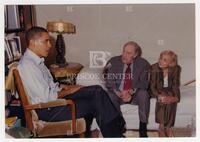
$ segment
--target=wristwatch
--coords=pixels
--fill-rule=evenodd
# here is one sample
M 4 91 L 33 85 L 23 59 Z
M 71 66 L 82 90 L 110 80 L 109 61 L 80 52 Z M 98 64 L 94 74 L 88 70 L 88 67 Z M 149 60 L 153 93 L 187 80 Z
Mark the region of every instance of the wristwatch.
M 131 89 L 130 92 L 132 96 L 136 93 L 137 89 L 135 88 L 133 89 Z

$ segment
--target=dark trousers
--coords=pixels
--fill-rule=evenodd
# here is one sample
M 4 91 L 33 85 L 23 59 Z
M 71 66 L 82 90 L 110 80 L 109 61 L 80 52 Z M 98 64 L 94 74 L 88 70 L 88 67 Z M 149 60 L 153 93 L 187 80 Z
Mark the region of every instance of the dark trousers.
M 75 102 L 77 111 L 76 116 L 77 118 L 84 117 L 88 126 L 90 126 L 92 121 L 92 118 L 96 118 L 98 124 L 104 137 L 122 137 L 122 129 L 124 128 L 125 122 L 123 118 L 113 105 L 108 95 L 102 88 L 102 87 L 95 85 L 97 86 L 90 86 L 81 88 L 80 90 L 72 94 L 68 95 L 63 98 L 67 99 L 71 99 Z M 54 107 L 45 109 L 39 109 L 35 111 L 37 112 L 39 119 L 40 119 L 44 121 L 55 121 L 62 121 L 71 119 L 70 107 L 66 106 L 62 106 L 58 107 Z
M 139 120 L 144 123 L 148 123 L 148 120 L 150 108 L 150 100 L 148 92 L 145 90 L 138 89 L 138 91 L 134 94 L 132 102 L 129 104 L 138 105 L 138 108 Z M 109 92 L 109 95 L 113 103 L 118 111 L 121 112 L 120 107 L 120 105 L 125 104 L 116 94 L 112 93 Z

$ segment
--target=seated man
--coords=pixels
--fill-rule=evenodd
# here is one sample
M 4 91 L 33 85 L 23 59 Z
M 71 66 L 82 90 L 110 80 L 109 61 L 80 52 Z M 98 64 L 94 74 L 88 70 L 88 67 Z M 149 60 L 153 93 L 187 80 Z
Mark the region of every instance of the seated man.
M 44 64 L 44 57 L 47 57 L 51 47 L 50 38 L 47 30 L 41 27 L 33 27 L 27 31 L 26 35 L 26 39 L 28 46 L 24 54 L 19 63 L 18 68 L 19 72 L 28 95 L 32 104 L 51 101 L 60 98 L 71 99 L 75 102 L 77 110 L 77 118 L 84 117 L 86 121 L 87 128 L 88 130 L 94 116 L 96 119 L 98 124 L 101 130 L 103 137 L 123 137 L 122 132 L 125 122 L 118 111 L 116 110 L 106 92 L 99 86 L 81 87 L 83 86 L 69 86 L 61 85 L 59 88 L 59 84 L 53 82 L 53 79 L 48 69 Z M 70 107 L 66 106 L 62 106 L 58 107 L 52 107 L 52 108 L 36 110 L 36 112 L 40 120 L 49 121 L 62 121 L 66 120 L 71 119 Z
M 150 65 L 146 60 L 140 57 L 142 52 L 140 47 L 139 47 L 137 43 L 130 41 L 123 46 L 123 52 L 121 56 L 117 56 L 110 59 L 107 64 L 105 68 L 105 69 L 107 73 L 105 79 L 106 77 L 106 86 L 108 90 L 109 93 L 108 93 L 111 99 L 118 110 L 120 113 L 120 105 L 126 103 L 130 103 L 136 105 L 138 105 L 139 116 L 140 122 L 139 131 L 140 137 L 147 137 L 147 125 L 150 105 L 150 101 L 148 91 L 147 93 L 148 85 L 148 72 Z

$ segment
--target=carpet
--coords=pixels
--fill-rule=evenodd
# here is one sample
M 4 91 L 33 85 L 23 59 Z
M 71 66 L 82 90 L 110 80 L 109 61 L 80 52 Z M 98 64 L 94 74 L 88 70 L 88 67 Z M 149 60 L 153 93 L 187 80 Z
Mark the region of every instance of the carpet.
M 190 128 L 174 128 L 174 131 L 175 137 L 194 137 L 194 133 L 192 136 L 192 129 Z M 139 133 L 138 130 L 127 130 L 125 134 L 124 135 L 128 138 L 139 137 Z M 158 134 L 156 130 L 150 130 L 147 132 L 149 137 L 158 137 Z

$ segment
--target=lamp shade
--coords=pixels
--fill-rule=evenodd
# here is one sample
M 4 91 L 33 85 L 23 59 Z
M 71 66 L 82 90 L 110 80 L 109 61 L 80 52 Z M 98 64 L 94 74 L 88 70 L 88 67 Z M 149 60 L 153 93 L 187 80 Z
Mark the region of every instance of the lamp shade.
M 47 22 L 47 30 L 50 32 L 64 33 L 73 34 L 75 33 L 75 26 L 74 24 L 62 21 L 59 21 L 55 22 L 57 21 L 53 21 L 51 22 Z

